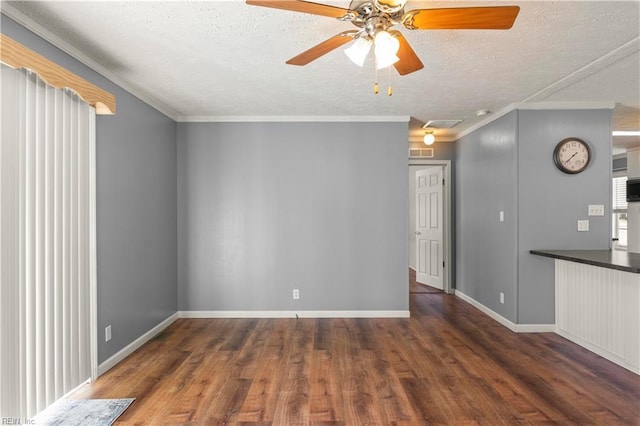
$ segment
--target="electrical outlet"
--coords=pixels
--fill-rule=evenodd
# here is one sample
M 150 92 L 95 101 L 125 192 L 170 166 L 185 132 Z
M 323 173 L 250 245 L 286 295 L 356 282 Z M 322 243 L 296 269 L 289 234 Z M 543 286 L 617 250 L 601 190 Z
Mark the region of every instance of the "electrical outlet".
M 109 342 L 111 339 L 112 338 L 111 325 L 110 325 L 105 328 L 105 342 Z
M 588 205 L 588 216 L 604 216 L 604 205 Z
M 501 304 L 504 304 L 504 294 L 505 293 L 501 292 L 499 294 L 499 299 Z
M 294 300 L 298 300 L 300 298 L 300 294 L 299 289 L 293 289 L 293 298 Z
M 588 232 L 589 230 L 589 220 L 578 220 L 577 223 L 577 231 L 582 232 Z

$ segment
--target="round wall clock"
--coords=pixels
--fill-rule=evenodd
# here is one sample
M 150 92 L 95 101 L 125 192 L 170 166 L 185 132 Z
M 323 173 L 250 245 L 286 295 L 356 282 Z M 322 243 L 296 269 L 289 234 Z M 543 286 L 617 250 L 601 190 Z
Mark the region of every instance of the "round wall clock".
M 563 172 L 569 174 L 576 174 L 581 172 L 586 169 L 591 159 L 591 151 L 589 145 L 584 141 L 577 138 L 571 137 L 561 140 L 556 146 L 553 155 L 554 162 L 557 168 Z

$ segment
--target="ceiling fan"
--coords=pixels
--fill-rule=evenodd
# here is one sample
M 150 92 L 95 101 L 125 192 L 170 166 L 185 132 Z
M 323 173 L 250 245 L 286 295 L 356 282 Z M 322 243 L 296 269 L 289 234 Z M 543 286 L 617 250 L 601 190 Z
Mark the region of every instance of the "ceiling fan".
M 373 46 L 378 69 L 393 65 L 400 75 L 406 75 L 424 68 L 423 64 L 400 31 L 390 29 L 396 25 L 402 25 L 408 30 L 469 29 L 508 29 L 512 27 L 519 12 L 519 6 L 469 7 L 404 10 L 407 0 L 352 0 L 348 9 L 300 0 L 247 0 L 246 4 L 325 16 L 350 22 L 360 29 L 344 31 L 324 41 L 304 52 L 288 60 L 286 64 L 302 66 L 307 64 L 351 41 L 356 40 L 345 52 L 356 64 L 362 66 L 366 57 Z

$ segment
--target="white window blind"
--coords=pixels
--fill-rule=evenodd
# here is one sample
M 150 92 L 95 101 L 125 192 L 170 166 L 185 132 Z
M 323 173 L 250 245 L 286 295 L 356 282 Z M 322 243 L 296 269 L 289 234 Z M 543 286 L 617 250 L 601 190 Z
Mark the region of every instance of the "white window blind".
M 613 197 L 612 204 L 612 208 L 614 212 L 623 212 L 627 210 L 626 191 L 626 185 L 627 179 L 626 175 L 621 177 L 614 177 L 612 181 L 612 191 Z
M 16 70 L 2 65 L 2 92 L 0 168 L 0 235 L 2 242 L 0 256 L 0 272 L 2 280 L 0 291 L 0 417 L 29 418 L 91 377 L 92 355 L 91 307 L 94 296 L 92 283 L 95 269 L 94 201 L 95 111 L 73 93 L 48 86 L 34 74 L 24 70 Z

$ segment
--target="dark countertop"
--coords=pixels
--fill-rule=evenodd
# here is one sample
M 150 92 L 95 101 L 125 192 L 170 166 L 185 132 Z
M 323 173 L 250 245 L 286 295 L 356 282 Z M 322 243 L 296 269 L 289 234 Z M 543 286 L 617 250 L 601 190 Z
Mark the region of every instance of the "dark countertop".
M 564 260 L 628 272 L 640 274 L 640 253 L 629 253 L 625 251 L 611 250 L 530 250 L 531 254 Z

